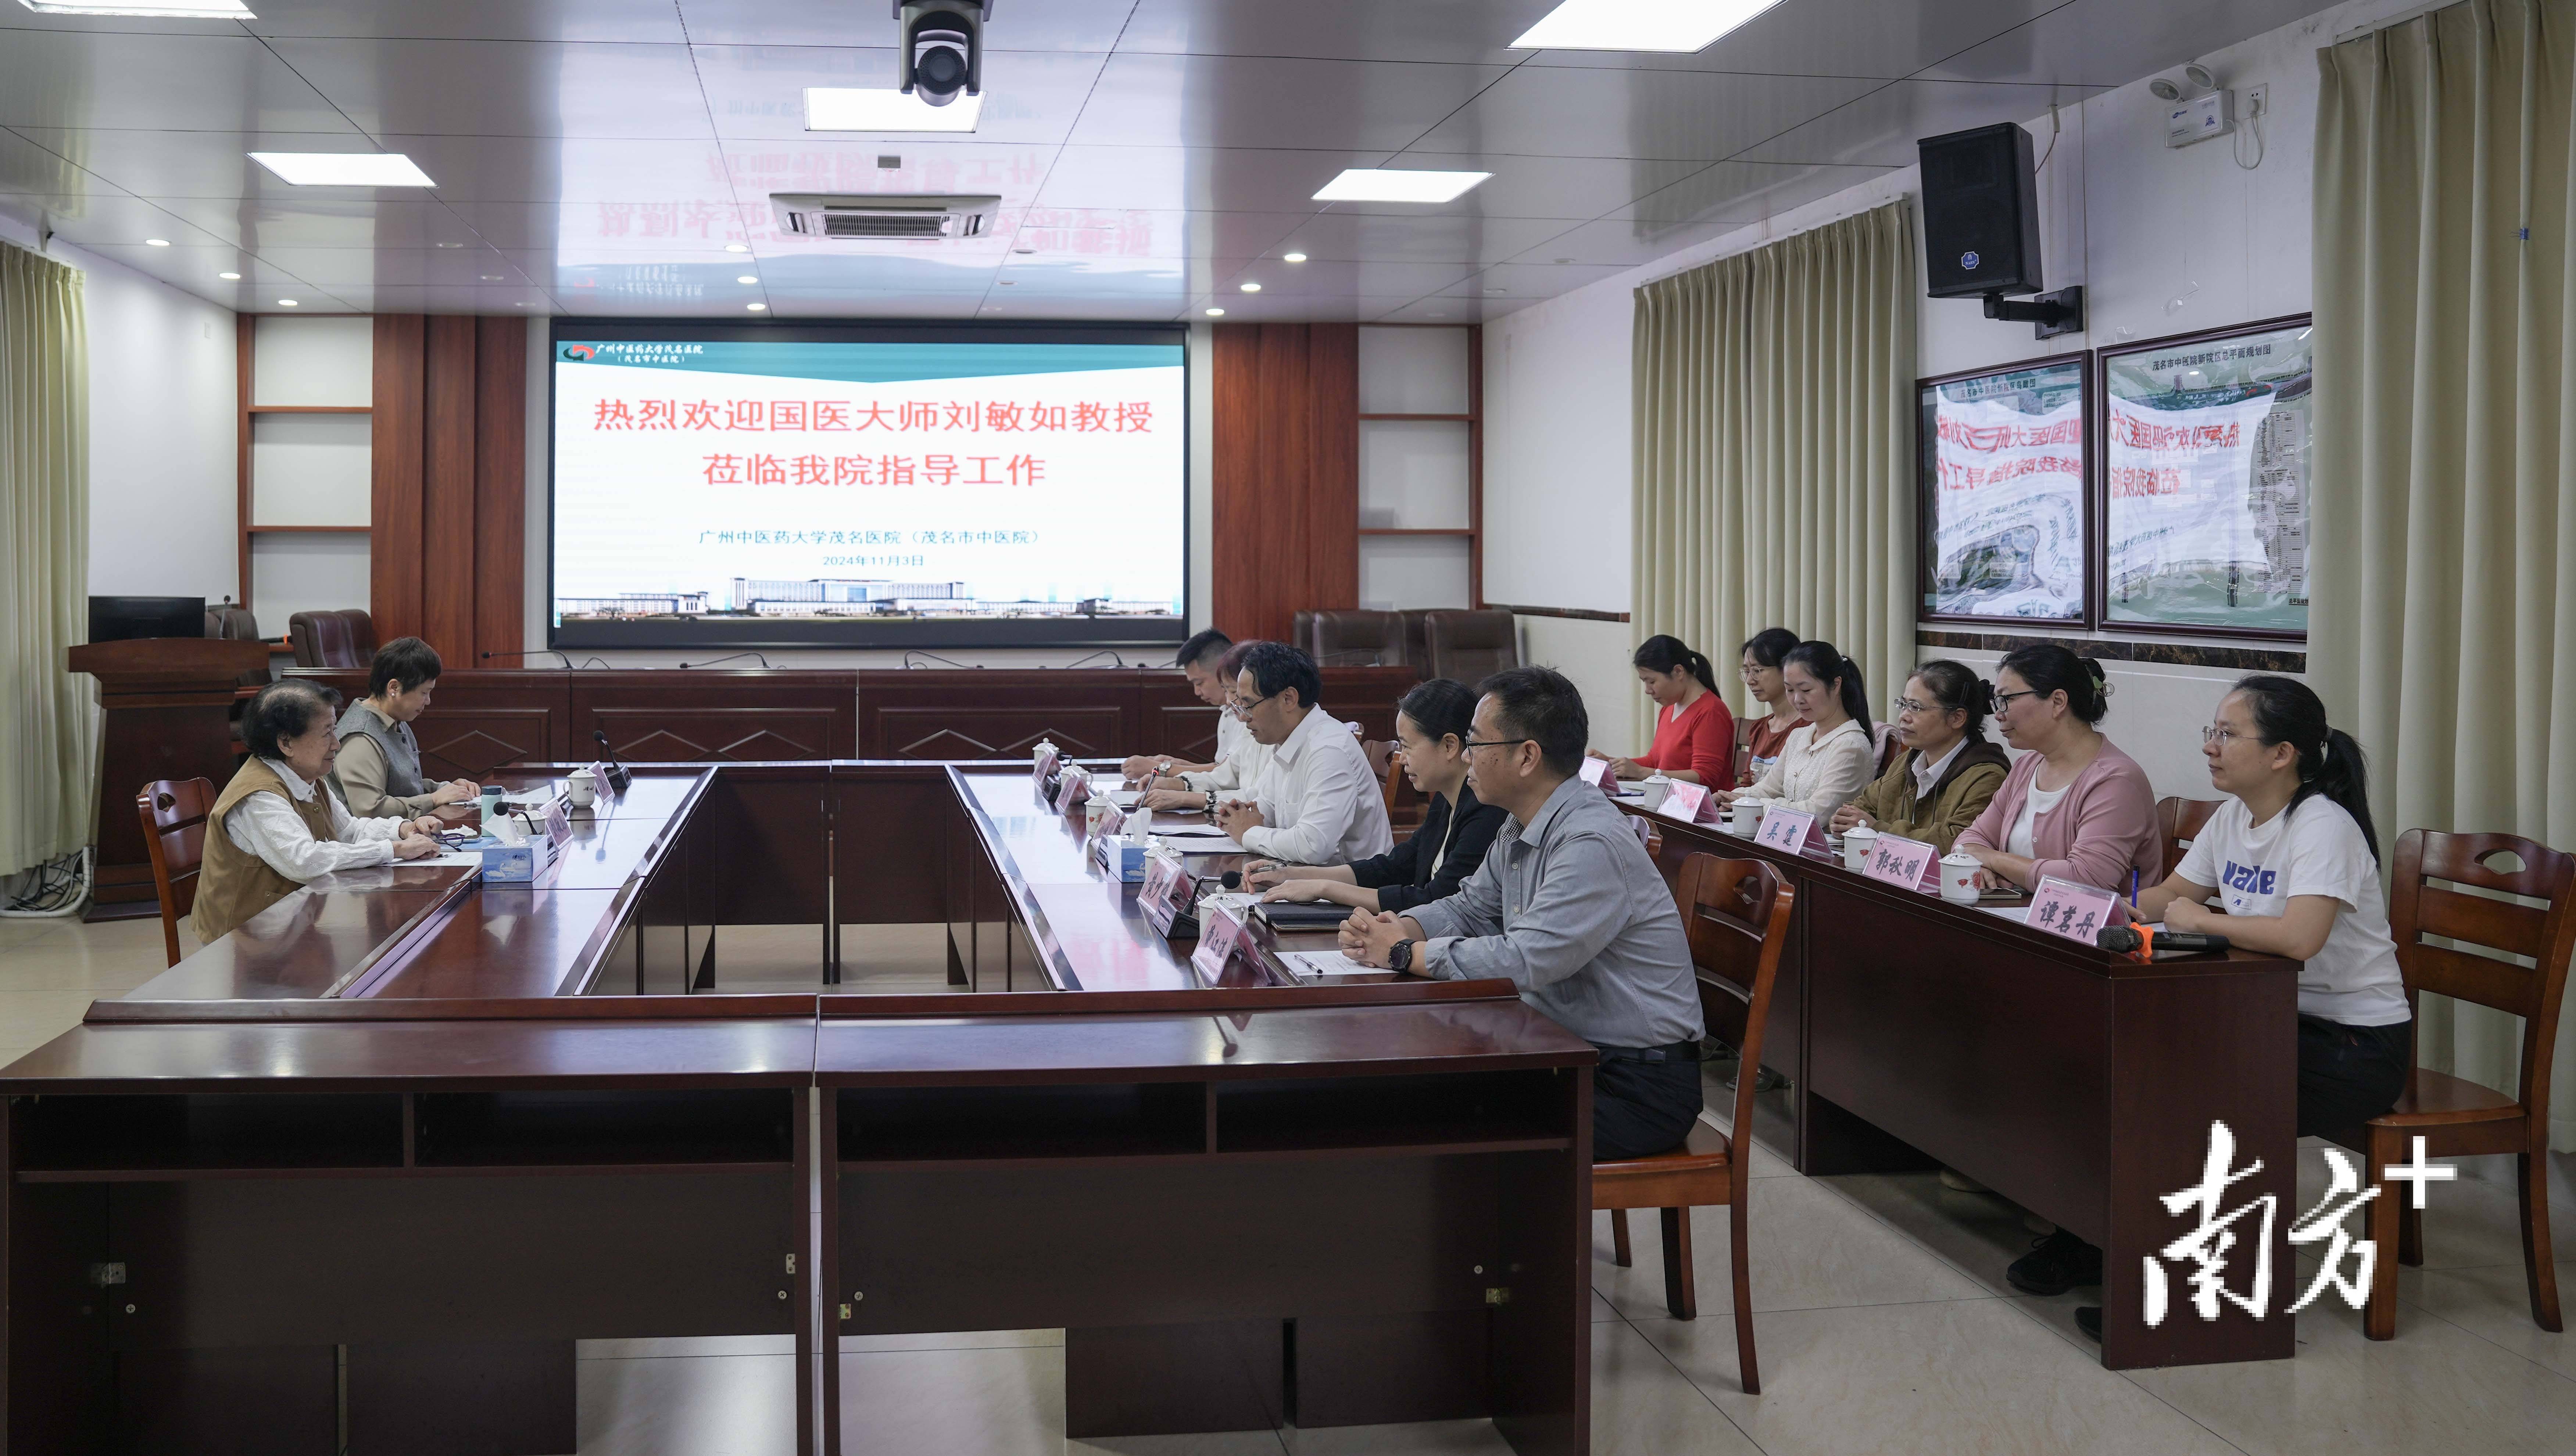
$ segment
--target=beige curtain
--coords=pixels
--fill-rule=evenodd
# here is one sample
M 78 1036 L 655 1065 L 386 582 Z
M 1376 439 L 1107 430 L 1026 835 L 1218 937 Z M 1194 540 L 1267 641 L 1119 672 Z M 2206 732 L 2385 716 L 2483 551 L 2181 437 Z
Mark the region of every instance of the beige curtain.
M 1748 705 L 1732 674 L 1741 642 L 1774 624 L 1833 643 L 1862 666 L 1874 715 L 1883 719 L 1914 658 L 1916 473 L 1911 413 L 1918 262 L 1903 201 L 1636 289 L 1633 341 L 1635 636 L 1671 632 L 1713 659 L 1739 713 Z
M 0 874 L 15 873 L 89 844 L 96 779 L 90 681 L 67 671 L 66 649 L 86 639 L 88 524 L 88 370 L 81 272 L 16 247 L 0 243 Z
M 2317 354 L 2315 577 L 2309 671 L 2337 724 L 2350 727 L 2372 757 L 2373 809 L 2386 842 L 2408 827 L 2510 832 L 2576 850 L 2576 410 L 2569 407 L 2576 328 L 2568 239 L 2576 208 L 2570 173 L 2576 0 L 2471 0 L 2323 51 L 2314 199 Z M 2418 1038 L 2422 1064 L 2505 1090 L 2518 1079 L 2520 1021 L 2479 1007 L 2428 997 Z M 2576 1151 L 2576 1017 L 2560 1022 L 2551 1146 Z

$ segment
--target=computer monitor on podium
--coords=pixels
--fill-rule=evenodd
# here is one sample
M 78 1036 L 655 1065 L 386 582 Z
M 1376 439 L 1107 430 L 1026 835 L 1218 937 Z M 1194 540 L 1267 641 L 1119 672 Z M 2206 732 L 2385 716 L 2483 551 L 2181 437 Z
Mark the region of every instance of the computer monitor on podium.
M 123 640 L 205 636 L 205 604 L 203 598 L 148 596 L 94 596 L 89 597 L 89 642 L 98 643 Z

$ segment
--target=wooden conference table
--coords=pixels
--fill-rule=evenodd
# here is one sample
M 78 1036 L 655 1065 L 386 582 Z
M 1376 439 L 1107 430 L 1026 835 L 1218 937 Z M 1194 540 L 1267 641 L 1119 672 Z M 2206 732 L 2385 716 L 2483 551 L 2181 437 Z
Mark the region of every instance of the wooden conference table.
M 1588 1449 L 1589 1046 L 1529 1009 L 1502 983 L 1433 983 L 1379 975 L 1209 988 L 1137 913 L 1133 891 L 1082 867 L 1079 822 L 1043 809 L 1024 769 L 846 761 L 638 768 L 633 786 L 579 817 L 559 863 L 534 888 L 489 884 L 457 866 L 386 866 L 322 879 L 5 1070 L 6 1432 L 12 1451 L 556 1453 L 573 1451 L 576 1338 L 787 1334 L 796 1353 L 799 1453 L 840 1447 L 839 1336 L 1065 1326 L 1067 1433 L 1106 1436 L 1489 1416 L 1523 1453 Z M 953 995 L 833 995 L 844 926 L 948 920 Z M 815 922 L 814 994 L 724 995 L 721 925 Z

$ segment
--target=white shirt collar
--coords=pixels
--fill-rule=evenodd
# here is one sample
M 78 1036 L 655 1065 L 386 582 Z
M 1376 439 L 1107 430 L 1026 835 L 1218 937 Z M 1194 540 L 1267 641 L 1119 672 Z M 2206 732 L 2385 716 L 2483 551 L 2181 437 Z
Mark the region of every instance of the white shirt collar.
M 1947 767 L 1955 761 L 1966 745 L 1967 740 L 1964 736 L 1936 762 L 1926 763 L 1918 753 L 1912 768 L 1912 772 L 1918 786 L 1917 793 L 1918 798 L 1930 793 Z
M 1319 707 L 1309 711 L 1294 730 L 1271 750 L 1275 759 L 1281 763 L 1293 765 L 1301 755 L 1303 746 L 1317 734 L 1326 730 L 1345 731 Z
M 263 758 L 262 762 L 268 765 L 277 775 L 289 791 L 293 798 L 300 802 L 311 800 L 315 791 L 315 785 L 304 779 L 283 760 Z

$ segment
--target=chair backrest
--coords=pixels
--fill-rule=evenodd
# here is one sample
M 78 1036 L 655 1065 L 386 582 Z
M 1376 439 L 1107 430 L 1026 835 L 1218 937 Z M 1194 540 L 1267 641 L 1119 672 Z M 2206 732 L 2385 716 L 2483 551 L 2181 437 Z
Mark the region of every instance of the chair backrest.
M 1397 613 L 1400 621 L 1407 663 L 1426 668 L 1429 661 L 1427 622 L 1430 609 L 1403 609 Z
M 1517 626 L 1512 613 L 1501 611 L 1460 611 L 1441 610 L 1425 612 L 1424 623 L 1428 677 L 1456 680 L 1472 689 L 1491 673 L 1519 665 Z
M 2177 870 L 2190 845 L 2224 801 L 2202 801 L 2173 796 L 2159 800 L 2156 806 L 2156 817 L 2163 848 L 2161 875 L 2168 876 Z
M 1739 783 L 1747 781 L 1750 773 L 1753 737 L 1769 710 L 1756 702 L 1753 713 L 1737 715 L 1734 719 L 1735 728 L 1734 771 Z
M 1305 614 L 1309 638 L 1305 646 L 1319 666 L 1371 666 L 1407 664 L 1402 619 L 1396 612 L 1352 609 L 1324 609 Z
M 2410 1004 L 2427 990 L 2524 1017 L 2520 1100 L 2538 1116 L 2546 1106 L 2556 1033 L 2576 927 L 2576 856 L 2513 835 L 2490 833 L 2451 834 L 2411 828 L 2397 842 L 2389 916 Z M 2426 943 L 2431 936 L 2535 961 L 2529 968 L 2474 950 Z M 2544 901 L 2537 907 L 2489 897 L 2500 894 Z M 2474 895 L 2434 884 L 2435 880 L 2489 893 Z M 2519 860 L 2520 868 L 2502 867 L 2506 854 Z
M 168 964 L 176 965 L 181 958 L 177 930 L 178 919 L 190 913 L 202 860 L 207 818 L 218 795 L 209 779 L 198 778 L 184 781 L 162 780 L 149 784 L 137 794 L 136 807 L 159 898 Z
M 362 610 L 346 610 L 294 613 L 290 618 L 289 634 L 298 667 L 363 668 L 370 665 L 377 645 L 370 616 Z
M 1686 929 L 1709 1033 L 1739 1048 L 1742 1068 L 1758 1068 L 1772 993 L 1794 910 L 1795 888 L 1768 862 L 1694 853 L 1685 858 L 1675 882 L 1675 898 Z M 1757 1076 L 1738 1076 L 1733 1125 L 1739 1141 L 1749 1135 Z M 1738 1178 L 1749 1159 L 1737 1159 Z
M 1904 745 L 1897 736 L 1893 725 L 1881 721 L 1872 724 L 1872 736 L 1877 774 L 1884 774 L 1888 768 L 1904 750 Z

